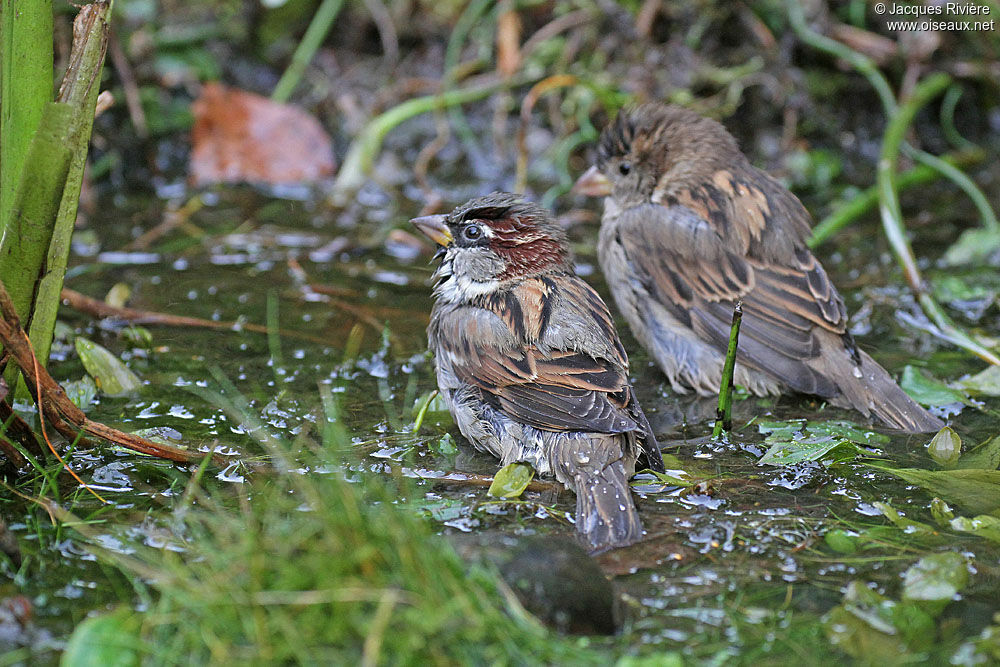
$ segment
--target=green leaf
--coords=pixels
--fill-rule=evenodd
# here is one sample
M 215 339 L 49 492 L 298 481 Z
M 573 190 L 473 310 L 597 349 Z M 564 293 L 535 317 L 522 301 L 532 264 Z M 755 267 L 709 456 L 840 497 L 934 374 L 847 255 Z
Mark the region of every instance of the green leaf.
M 88 618 L 77 626 L 70 637 L 60 661 L 60 667 L 129 667 L 139 664 L 139 653 L 144 646 L 139 636 L 139 617 L 129 610 L 123 609 L 112 613 Z
M 661 482 L 670 486 L 690 487 L 695 485 L 695 482 L 689 481 L 676 476 L 651 470 L 650 472 Z
M 880 502 L 874 502 L 873 506 L 877 508 L 887 518 L 897 527 L 907 532 L 924 533 L 937 533 L 932 526 L 910 519 L 902 515 L 896 510 L 886 503 Z
M 659 652 L 643 656 L 621 656 L 615 664 L 615 667 L 684 667 L 685 661 L 682 655 L 677 652 L 672 651 L 668 652 Z
M 797 434 L 802 432 L 807 421 L 803 419 L 792 419 L 794 420 L 779 421 L 762 420 L 758 422 L 758 432 L 762 434 L 770 434 L 772 437 L 787 440 L 791 440 Z
M 935 497 L 930 504 L 930 510 L 933 518 L 938 525 L 944 527 L 950 525 L 950 521 L 954 518 L 954 514 L 951 508 L 942 499 Z
M 943 467 L 950 467 L 957 463 L 961 454 L 961 447 L 962 443 L 961 439 L 955 431 L 948 426 L 944 426 L 932 439 L 928 446 L 928 453 L 933 460 Z
M 988 515 L 980 515 L 973 518 L 961 517 L 951 518 L 950 525 L 954 530 L 971 533 L 994 542 L 1000 543 L 1000 518 Z
M 968 403 L 968 397 L 962 392 L 952 388 L 943 382 L 908 364 L 904 369 L 900 382 L 900 386 L 911 398 L 925 406 L 933 406 L 948 405 L 956 403 Z
M 948 248 L 943 256 L 944 263 L 952 266 L 980 261 L 986 258 L 1000 246 L 1000 235 L 993 229 L 976 228 L 964 231 L 959 237 L 957 241 Z
M 982 285 L 972 284 L 958 276 L 946 275 L 934 280 L 932 287 L 935 298 L 944 302 L 983 300 L 987 299 L 991 300 L 996 296 L 994 291 Z
M 856 536 L 852 535 L 847 531 L 840 529 L 835 529 L 826 532 L 824 536 L 824 540 L 831 549 L 839 553 L 848 554 L 852 554 L 856 552 L 858 548 Z
M 123 308 L 127 303 L 131 296 L 132 290 L 130 286 L 126 283 L 117 283 L 111 287 L 106 295 L 104 301 L 109 305 L 116 308 Z
M 962 455 L 954 467 L 960 469 L 970 469 L 997 470 L 1000 465 L 1000 436 L 996 436 Z
M 784 442 L 775 442 L 757 463 L 781 466 L 793 465 L 805 461 L 815 461 L 822 458 L 834 450 L 843 446 L 844 450 L 839 458 L 852 458 L 860 449 L 852 442 L 830 435 L 825 435 Z
M 962 555 L 952 552 L 943 552 L 928 555 L 922 558 L 904 573 L 903 599 L 928 602 L 948 602 L 967 585 L 969 576 L 966 559 Z
M 873 626 L 841 605 L 832 609 L 823 619 L 823 628 L 831 645 L 853 657 L 873 662 L 883 662 L 888 665 L 901 663 L 901 657 L 907 655 L 907 648 L 901 639 L 891 629 L 885 630 Z
M 893 475 L 913 484 L 921 486 L 935 495 L 976 514 L 991 514 L 1000 508 L 1000 471 L 992 471 L 977 469 L 961 469 L 938 471 L 911 468 L 903 469 L 895 469 L 867 464 L 871 467 Z
M 457 446 L 454 439 L 450 433 L 445 433 L 441 438 L 436 441 L 432 441 L 433 444 L 433 448 L 438 454 L 446 456 L 454 456 L 458 451 Z
M 890 440 L 889 436 L 867 429 L 860 428 L 851 422 L 834 420 L 823 422 L 809 422 L 806 427 L 806 433 L 810 435 L 820 435 L 829 434 L 861 445 L 880 446 L 889 444 Z
M 98 389 L 93 379 L 88 374 L 79 380 L 62 382 L 61 385 L 72 403 L 82 410 L 87 411 L 92 404 L 98 392 Z
M 125 341 L 134 347 L 145 349 L 152 349 L 153 336 L 148 328 L 137 326 L 130 326 L 121 330 L 120 336 Z
M 803 420 L 789 420 L 787 421 L 763 421 L 758 424 L 760 433 L 769 433 L 764 442 L 771 447 L 758 462 L 762 464 L 785 466 L 807 461 L 819 461 L 838 448 L 840 448 L 833 460 L 848 460 L 860 454 L 869 456 L 874 455 L 864 447 L 886 445 L 889 441 L 888 437 L 867 429 L 862 429 L 847 421 L 807 422 Z
M 75 347 L 86 370 L 94 379 L 97 385 L 104 394 L 111 396 L 121 396 L 134 393 L 142 384 L 138 377 L 124 365 L 124 363 L 103 347 L 85 338 L 77 336 L 75 340 Z
M 488 490 L 488 495 L 503 498 L 516 498 L 520 496 L 533 478 L 534 470 L 528 463 L 515 462 L 501 468 L 494 477 L 493 481 Z
M 933 618 L 917 605 L 910 603 L 901 603 L 886 597 L 858 581 L 853 581 L 848 584 L 841 607 L 858 619 L 866 623 L 873 631 L 901 637 L 909 649 L 921 650 L 927 648 L 937 634 Z M 878 662 L 882 662 L 891 656 L 879 656 Z M 867 665 L 875 661 L 866 661 Z M 897 662 L 890 659 L 891 663 Z
M 957 381 L 954 385 L 961 389 L 976 395 L 1000 396 L 1000 366 L 991 365 L 982 371 L 970 377 Z
M 900 663 L 902 657 L 908 655 L 908 647 L 898 632 L 893 620 L 896 603 L 868 588 L 861 582 L 853 581 L 848 586 L 842 604 L 834 608 L 822 618 L 823 628 L 831 644 L 851 656 L 864 660 L 868 664 L 881 663 L 889 665 Z

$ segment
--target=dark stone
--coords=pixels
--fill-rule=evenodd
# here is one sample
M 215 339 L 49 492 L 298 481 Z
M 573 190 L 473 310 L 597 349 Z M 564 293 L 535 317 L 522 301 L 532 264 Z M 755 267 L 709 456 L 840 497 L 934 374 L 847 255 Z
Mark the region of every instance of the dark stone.
M 501 574 L 525 608 L 545 623 L 564 633 L 577 634 L 613 634 L 619 629 L 619 600 L 614 587 L 597 564 L 577 542 L 569 538 L 556 536 L 534 536 L 521 539 L 509 554 L 509 559 L 500 565 Z

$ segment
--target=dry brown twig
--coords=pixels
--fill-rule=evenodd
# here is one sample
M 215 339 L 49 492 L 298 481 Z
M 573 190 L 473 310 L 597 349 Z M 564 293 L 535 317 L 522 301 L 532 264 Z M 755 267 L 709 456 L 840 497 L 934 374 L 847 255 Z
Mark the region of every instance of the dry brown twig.
M 88 435 L 102 439 L 141 453 L 179 462 L 191 462 L 203 460 L 205 454 L 156 443 L 136 435 L 124 432 L 91 420 L 67 396 L 64 390 L 37 361 L 30 341 L 20 324 L 9 295 L 4 285 L 0 281 L 0 343 L 10 358 L 17 364 L 25 378 L 27 387 L 44 418 L 61 434 L 69 440 L 88 442 L 80 435 Z M 223 464 L 224 460 L 220 457 L 213 455 L 217 463 Z
M 155 325 L 203 328 L 234 331 L 241 330 L 264 334 L 268 333 L 268 328 L 263 325 L 230 321 L 217 321 L 130 308 L 112 306 L 100 300 L 92 298 L 65 287 L 60 294 L 64 303 L 74 309 L 96 318 L 106 318 L 115 319 L 137 325 Z M 325 345 L 331 345 L 332 341 L 302 333 L 278 329 L 278 334 L 283 337 L 298 339 Z

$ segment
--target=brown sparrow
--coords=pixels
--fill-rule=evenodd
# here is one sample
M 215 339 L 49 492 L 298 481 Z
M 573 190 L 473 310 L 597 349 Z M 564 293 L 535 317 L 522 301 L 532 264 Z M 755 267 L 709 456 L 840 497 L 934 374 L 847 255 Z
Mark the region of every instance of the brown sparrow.
M 848 331 L 845 304 L 824 270 L 805 244 L 810 234 L 810 216 L 798 199 L 774 178 L 750 164 L 723 125 L 677 106 L 649 104 L 622 111 L 601 133 L 597 164 L 577 181 L 577 192 L 606 196 L 598 247 L 599 261 L 616 302 L 639 340 L 655 359 L 675 390 L 710 395 L 717 393 L 735 300 L 743 299 L 743 316 L 734 381 L 759 396 L 791 391 L 817 395 L 837 406 L 854 408 L 866 416 L 873 414 L 889 426 L 911 432 L 937 431 L 943 424 L 908 397 L 878 363 L 858 348 Z
M 576 493 L 576 527 L 594 549 L 626 545 L 641 539 L 643 529 L 627 483 L 641 454 L 649 468 L 664 469 L 658 445 L 628 379 L 628 362 L 607 307 L 596 292 L 575 274 L 564 233 L 545 210 L 513 194 L 496 193 L 469 201 L 447 215 L 424 216 L 411 222 L 441 247 L 428 338 L 435 356 L 438 387 L 462 434 L 477 448 L 497 456 L 503 465 L 518 461 L 529 462 L 540 475 L 551 475 Z

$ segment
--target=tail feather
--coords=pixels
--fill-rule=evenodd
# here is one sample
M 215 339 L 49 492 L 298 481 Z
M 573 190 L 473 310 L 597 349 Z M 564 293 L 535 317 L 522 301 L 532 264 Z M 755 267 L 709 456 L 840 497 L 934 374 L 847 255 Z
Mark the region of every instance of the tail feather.
M 848 361 L 842 368 L 837 369 L 836 381 L 842 395 L 832 400 L 833 404 L 845 407 L 851 407 L 861 412 L 866 416 L 873 414 L 888 426 L 912 433 L 920 433 L 936 431 L 943 427 L 943 422 L 929 413 L 905 393 L 885 370 L 867 354 L 860 351 L 861 364 L 856 366 Z
M 601 470 L 578 470 L 573 477 L 576 496 L 576 523 L 578 531 L 595 551 L 632 544 L 640 540 L 643 535 L 643 527 L 631 494 L 623 461 L 619 459 L 610 463 Z

